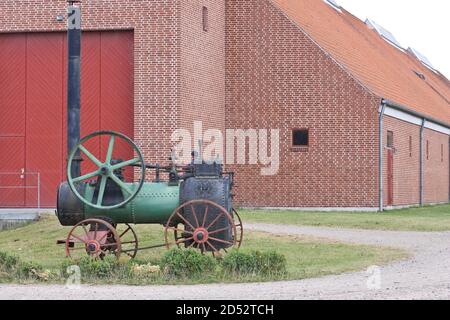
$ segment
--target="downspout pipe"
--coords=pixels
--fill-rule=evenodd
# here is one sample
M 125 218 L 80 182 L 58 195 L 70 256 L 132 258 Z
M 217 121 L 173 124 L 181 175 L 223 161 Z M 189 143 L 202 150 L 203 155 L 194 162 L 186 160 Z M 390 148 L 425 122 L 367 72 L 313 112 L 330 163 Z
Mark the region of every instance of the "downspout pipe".
M 80 139 L 80 74 L 81 52 L 81 10 L 78 4 L 81 0 L 68 0 L 68 16 L 67 20 L 68 24 L 67 38 L 68 46 L 68 61 L 67 84 L 67 141 L 68 155 L 78 143 Z M 72 177 L 81 176 L 80 161 L 81 163 L 80 151 L 78 150 L 74 157 L 74 161 L 70 170 Z
M 386 107 L 386 101 L 383 99 L 381 102 L 379 114 L 379 149 L 379 160 L 378 164 L 379 182 L 379 212 L 383 212 L 384 210 L 384 202 L 383 195 L 384 191 L 383 184 L 383 150 L 384 152 L 383 143 L 383 133 L 384 131 L 383 126 L 384 114 Z
M 423 117 L 420 130 L 420 134 L 419 151 L 420 155 L 419 156 L 419 171 L 420 169 L 419 176 L 419 202 L 420 206 L 424 206 L 424 131 L 426 123 L 426 119 L 424 118 Z

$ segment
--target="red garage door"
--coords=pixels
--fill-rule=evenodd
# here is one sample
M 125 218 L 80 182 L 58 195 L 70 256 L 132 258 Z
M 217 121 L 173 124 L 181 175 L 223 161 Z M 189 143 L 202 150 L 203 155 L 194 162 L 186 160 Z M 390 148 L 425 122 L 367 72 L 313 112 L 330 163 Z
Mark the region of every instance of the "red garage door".
M 29 33 L 27 34 L 0 34 L 0 207 L 8 207 L 19 206 L 36 207 L 38 203 L 38 172 L 40 181 L 40 206 L 45 207 L 55 207 L 57 185 L 65 179 L 66 159 L 66 78 L 67 68 L 66 35 L 62 33 Z M 84 32 L 82 40 L 81 94 L 81 132 L 83 136 L 93 131 L 102 130 L 116 130 L 133 138 L 133 32 L 117 31 L 109 32 Z M 96 145 L 89 146 L 98 154 L 102 146 L 99 140 Z

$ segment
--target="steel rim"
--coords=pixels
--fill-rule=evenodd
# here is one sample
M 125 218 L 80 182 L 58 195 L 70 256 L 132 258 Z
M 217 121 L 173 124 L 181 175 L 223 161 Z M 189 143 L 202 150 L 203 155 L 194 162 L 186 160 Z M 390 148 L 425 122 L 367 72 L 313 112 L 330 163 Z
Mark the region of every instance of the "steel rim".
M 128 224 L 124 224 L 124 230 L 120 230 L 118 227 L 116 230 L 119 235 L 119 236 L 121 243 L 121 251 L 123 257 L 125 253 L 130 259 L 134 259 L 136 257 L 137 253 L 139 250 L 139 244 L 137 235 L 134 229 Z
M 236 216 L 238 220 L 238 224 L 235 224 L 237 233 L 235 234 L 239 237 L 236 239 L 237 247 L 238 248 L 240 248 L 242 244 L 243 238 L 243 232 L 244 232 L 242 220 L 236 209 L 233 208 L 232 210 L 234 215 Z
M 212 252 L 214 256 L 222 250 L 226 252 L 226 248 L 218 248 L 217 243 L 223 243 L 230 246 L 228 248 L 236 247 L 236 226 L 230 214 L 224 208 L 209 200 L 194 200 L 186 203 L 174 210 L 165 227 L 165 241 L 167 249 L 175 245 L 180 248 L 183 243 L 186 248 L 192 248 L 200 250 L 203 253 Z M 218 208 L 220 213 L 210 223 L 206 224 L 206 219 L 211 207 Z M 228 230 L 232 232 L 232 242 L 214 237 L 217 233 L 226 231 Z M 194 219 L 194 224 L 190 223 L 183 215 L 183 209 L 187 207 L 191 207 Z M 217 229 L 216 225 L 224 215 L 229 223 L 227 227 Z M 193 209 L 197 205 L 203 205 L 204 209 L 201 214 Z M 171 232 L 173 241 L 169 241 Z M 179 223 L 183 225 L 183 229 L 179 227 Z M 186 229 L 187 224 L 192 231 Z M 190 242 L 187 246 L 187 242 Z
M 87 219 L 76 224 L 70 231 L 66 239 L 66 256 L 73 259 L 80 258 L 86 255 L 96 258 L 102 259 L 109 255 L 113 255 L 119 258 L 121 253 L 121 243 L 120 238 L 116 230 L 112 225 L 105 221 L 100 219 Z
M 145 162 L 142 153 L 135 143 L 129 138 L 123 134 L 111 131 L 97 131 L 83 138 L 73 149 L 69 155 L 67 169 L 67 179 L 72 192 L 84 203 L 92 207 L 99 209 L 114 209 L 123 206 L 135 198 L 141 189 L 145 179 Z M 79 183 L 101 175 L 100 188 L 97 203 L 92 203 L 81 195 L 76 188 L 75 183 Z M 103 135 L 110 136 L 107 153 L 105 158 L 105 162 L 102 162 L 98 159 L 82 145 L 92 138 Z M 111 163 L 116 137 L 123 139 L 131 146 L 136 153 L 138 157 L 113 165 Z M 91 172 L 87 174 L 76 177 L 71 177 L 71 169 L 75 154 L 78 150 L 82 153 L 97 166 L 97 170 Z M 114 205 L 108 206 L 101 205 L 103 200 L 106 183 L 108 178 L 114 181 L 120 188 L 124 195 L 128 194 L 124 201 Z M 139 184 L 135 188 L 131 189 L 114 174 L 114 171 L 128 166 L 139 164 L 140 172 Z

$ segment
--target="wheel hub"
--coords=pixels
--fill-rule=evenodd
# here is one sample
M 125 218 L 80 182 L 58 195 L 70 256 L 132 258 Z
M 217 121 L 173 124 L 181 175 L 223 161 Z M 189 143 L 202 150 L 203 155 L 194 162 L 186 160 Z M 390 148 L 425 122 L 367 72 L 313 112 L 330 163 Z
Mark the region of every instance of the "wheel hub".
M 96 253 L 100 251 L 101 247 L 99 242 L 95 240 L 90 240 L 86 245 L 86 249 L 87 253 L 92 254 Z
M 204 243 L 208 241 L 208 231 L 204 228 L 198 228 L 194 231 L 193 236 L 193 238 L 196 243 Z
M 108 175 L 110 171 L 109 167 L 105 166 L 104 166 L 100 168 L 100 172 L 101 174 L 106 176 L 107 175 Z

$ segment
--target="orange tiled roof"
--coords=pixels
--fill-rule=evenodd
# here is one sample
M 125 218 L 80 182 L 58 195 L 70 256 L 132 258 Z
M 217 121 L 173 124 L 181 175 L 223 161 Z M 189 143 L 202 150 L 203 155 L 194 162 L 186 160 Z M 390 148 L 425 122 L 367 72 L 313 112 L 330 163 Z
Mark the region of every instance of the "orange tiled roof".
M 437 74 L 426 67 L 407 51 L 400 50 L 387 42 L 375 31 L 369 28 L 365 23 L 342 8 L 342 14 L 321 0 L 270 0 L 278 7 L 320 46 L 346 69 L 369 90 L 378 96 L 395 102 L 416 111 L 450 124 L 450 82 L 441 74 Z M 413 72 L 417 71 L 425 76 L 425 81 Z

